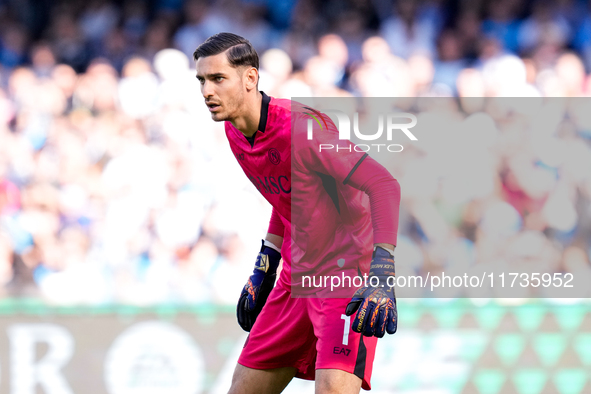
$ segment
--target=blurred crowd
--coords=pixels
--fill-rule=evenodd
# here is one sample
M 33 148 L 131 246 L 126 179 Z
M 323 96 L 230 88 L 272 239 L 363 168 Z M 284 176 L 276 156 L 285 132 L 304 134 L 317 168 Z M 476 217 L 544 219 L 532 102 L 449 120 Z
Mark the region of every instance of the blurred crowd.
M 398 262 L 412 269 L 446 267 L 460 271 L 476 265 L 534 263 L 550 272 L 572 272 L 589 276 L 591 236 L 591 122 L 587 110 L 591 64 L 591 6 L 583 0 L 485 0 L 457 1 L 435 0 L 281 0 L 104 0 L 24 1 L 0 0 L 0 296 L 5 297 L 40 297 L 56 304 L 122 302 L 142 305 L 165 302 L 209 302 L 232 304 L 249 274 L 270 216 L 270 208 L 241 172 L 226 143 L 222 125 L 212 122 L 198 90 L 191 59 L 194 49 L 211 34 L 228 30 L 247 37 L 261 54 L 260 89 L 275 97 L 410 97 L 452 99 L 446 115 L 424 115 L 421 124 L 446 120 L 465 133 L 430 146 L 410 147 L 389 166 L 403 187 L 403 202 Z M 517 102 L 511 111 L 499 104 L 489 106 L 472 97 L 527 97 L 534 101 Z M 542 97 L 578 97 L 567 102 L 553 100 L 546 108 Z

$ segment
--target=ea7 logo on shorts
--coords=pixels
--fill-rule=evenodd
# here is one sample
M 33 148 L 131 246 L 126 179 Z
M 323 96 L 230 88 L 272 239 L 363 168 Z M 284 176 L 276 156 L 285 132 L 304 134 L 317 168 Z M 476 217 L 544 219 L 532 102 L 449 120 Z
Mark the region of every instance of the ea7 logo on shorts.
M 349 355 L 351 351 L 350 349 L 338 347 L 334 347 L 333 349 L 333 353 L 336 354 L 342 354 L 346 356 L 350 356 Z

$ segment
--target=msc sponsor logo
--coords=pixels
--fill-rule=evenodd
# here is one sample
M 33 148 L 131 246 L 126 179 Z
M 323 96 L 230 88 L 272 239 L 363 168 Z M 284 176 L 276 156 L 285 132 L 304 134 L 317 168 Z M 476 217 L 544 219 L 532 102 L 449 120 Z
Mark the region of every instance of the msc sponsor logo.
M 277 178 L 273 176 L 265 177 L 256 176 L 249 175 L 248 177 L 255 186 L 259 192 L 268 194 L 272 194 L 291 193 L 291 186 L 289 178 L 286 176 L 282 175 Z

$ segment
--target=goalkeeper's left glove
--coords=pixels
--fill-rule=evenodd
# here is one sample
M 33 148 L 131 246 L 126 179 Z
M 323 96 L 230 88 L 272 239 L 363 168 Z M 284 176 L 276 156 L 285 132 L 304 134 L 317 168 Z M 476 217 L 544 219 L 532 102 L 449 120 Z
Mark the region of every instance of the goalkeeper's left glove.
M 386 250 L 377 246 L 373 253 L 368 282 L 378 285 L 375 287 L 371 285 L 358 289 L 355 293 L 346 308 L 346 315 L 350 316 L 357 311 L 356 315 L 353 322 L 352 329 L 356 332 L 362 333 L 366 336 L 375 336 L 379 338 L 383 337 L 385 333 L 394 334 L 397 329 L 397 310 L 394 287 L 395 269 L 393 256 Z M 377 280 L 371 280 L 372 277 L 377 277 Z M 392 283 L 388 283 L 389 276 L 391 282 Z
M 265 245 L 264 240 L 257 258 L 253 272 L 243 289 L 237 305 L 237 319 L 240 325 L 245 331 L 250 332 L 270 293 L 274 286 L 276 278 L 276 272 L 281 259 L 281 254 L 272 248 Z

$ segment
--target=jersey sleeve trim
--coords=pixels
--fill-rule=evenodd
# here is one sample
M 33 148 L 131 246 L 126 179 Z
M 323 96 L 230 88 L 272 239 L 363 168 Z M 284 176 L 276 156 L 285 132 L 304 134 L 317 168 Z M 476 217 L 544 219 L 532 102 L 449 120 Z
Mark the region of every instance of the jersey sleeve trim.
M 368 155 L 366 152 L 359 160 L 352 169 L 347 176 L 343 181 L 343 185 L 346 185 L 350 179 L 351 177 L 357 169 Z

